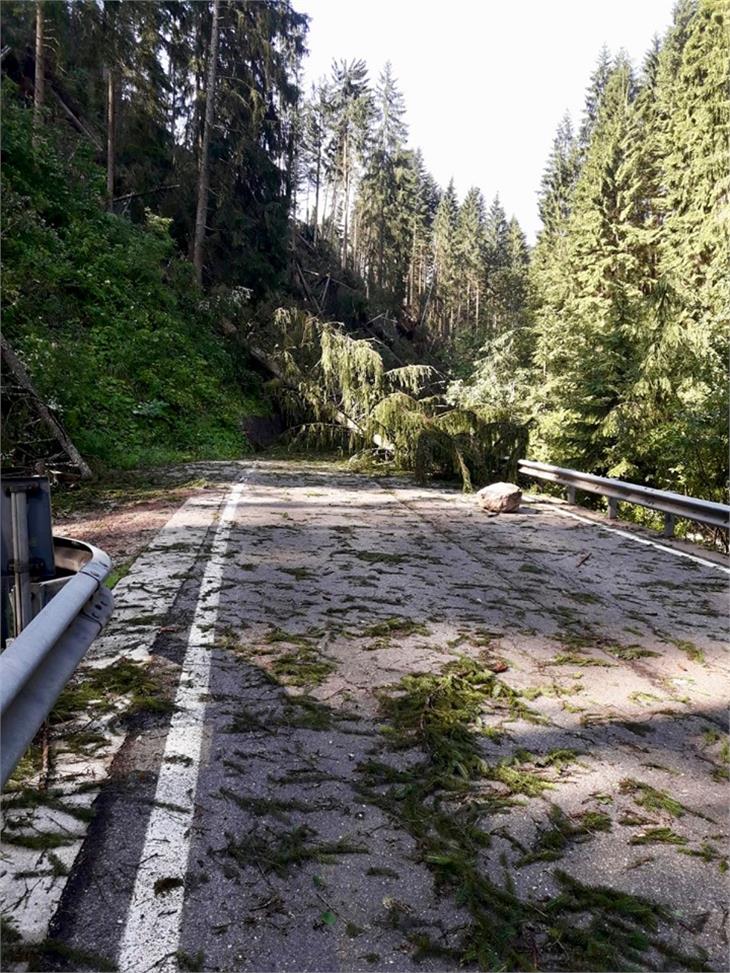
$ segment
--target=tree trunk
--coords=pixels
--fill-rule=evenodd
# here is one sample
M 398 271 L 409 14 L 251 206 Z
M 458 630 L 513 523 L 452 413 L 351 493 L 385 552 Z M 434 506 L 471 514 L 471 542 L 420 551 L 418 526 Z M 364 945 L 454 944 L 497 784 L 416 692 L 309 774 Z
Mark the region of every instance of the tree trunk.
M 107 67 L 107 149 L 106 172 L 107 207 L 109 211 L 113 210 L 115 191 L 116 130 L 116 80 L 113 68 Z
M 45 90 L 45 62 L 44 39 L 44 7 L 43 0 L 37 0 L 36 5 L 35 63 L 33 117 L 33 145 L 37 148 L 38 140 L 42 127 Z
M 343 234 L 341 252 L 341 267 L 346 268 L 348 237 L 349 197 L 349 170 L 348 149 L 349 133 L 346 133 L 343 148 L 343 163 L 344 197 Z
M 320 184 L 321 152 L 321 144 L 318 142 L 317 151 L 316 178 L 315 183 L 315 191 L 314 214 L 313 222 L 314 226 L 313 235 L 313 241 L 316 246 L 318 234 L 319 206 Z
M 213 0 L 213 13 L 210 40 L 205 114 L 199 173 L 196 216 L 193 249 L 193 262 L 195 278 L 199 286 L 202 286 L 203 277 L 204 247 L 210 178 L 209 161 L 209 149 L 214 118 L 214 106 L 217 71 L 217 65 L 219 30 L 219 0 Z

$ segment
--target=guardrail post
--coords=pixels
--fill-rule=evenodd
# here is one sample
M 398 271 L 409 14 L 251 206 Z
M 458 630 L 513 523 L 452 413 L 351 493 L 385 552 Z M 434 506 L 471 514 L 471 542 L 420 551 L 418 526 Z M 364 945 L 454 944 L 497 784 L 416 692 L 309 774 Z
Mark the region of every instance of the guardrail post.
M 14 587 L 13 596 L 15 637 L 27 626 L 31 619 L 30 564 L 30 559 L 27 514 L 27 499 L 24 489 L 11 492 L 12 540 Z
M 674 514 L 666 513 L 664 515 L 664 522 L 663 537 L 672 537 L 674 534 L 675 518 Z
M 618 499 L 611 496 L 608 500 L 608 513 L 609 519 L 617 519 L 618 515 Z
M 566 498 L 568 503 L 572 505 L 576 505 L 576 490 L 575 486 L 569 485 L 566 488 Z

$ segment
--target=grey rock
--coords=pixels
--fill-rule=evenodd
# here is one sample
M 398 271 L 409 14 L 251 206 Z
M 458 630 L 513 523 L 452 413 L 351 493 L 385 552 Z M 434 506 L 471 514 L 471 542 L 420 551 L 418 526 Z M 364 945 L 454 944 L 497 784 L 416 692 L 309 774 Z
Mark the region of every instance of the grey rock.
M 484 510 L 494 513 L 513 512 L 519 509 L 522 498 L 522 491 L 514 484 L 502 482 L 498 482 L 484 487 L 476 495 L 477 501 Z

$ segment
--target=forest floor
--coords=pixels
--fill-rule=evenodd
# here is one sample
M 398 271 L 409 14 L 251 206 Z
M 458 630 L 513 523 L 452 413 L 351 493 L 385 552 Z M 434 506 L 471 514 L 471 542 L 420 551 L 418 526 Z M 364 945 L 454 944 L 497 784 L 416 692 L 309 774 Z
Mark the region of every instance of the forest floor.
M 728 957 L 727 695 L 730 659 L 724 627 L 728 573 L 718 558 L 682 544 L 653 547 L 640 530 L 623 534 L 575 516 L 561 503 L 529 495 L 518 513 L 488 518 L 468 495 L 346 472 L 343 464 L 261 461 L 190 466 L 110 509 L 66 511 L 62 530 L 114 550 L 129 570 L 115 585 L 116 613 L 53 719 L 51 773 L 41 789 L 32 760 L 6 799 L 9 829 L 0 884 L 8 925 L 5 960 L 26 960 L 32 969 L 378 970 L 533 969 L 726 969 Z

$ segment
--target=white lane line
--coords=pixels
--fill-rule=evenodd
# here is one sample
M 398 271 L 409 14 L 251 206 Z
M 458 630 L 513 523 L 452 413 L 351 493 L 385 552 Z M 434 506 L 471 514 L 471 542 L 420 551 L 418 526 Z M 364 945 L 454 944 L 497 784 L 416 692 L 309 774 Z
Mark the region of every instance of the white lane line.
M 208 690 L 211 660 L 224 566 L 233 519 L 245 485 L 242 480 L 232 488 L 220 518 L 203 578 L 183 664 L 172 717 L 160 770 L 156 792 L 119 952 L 118 969 L 123 973 L 140 973 L 151 970 L 173 973 L 178 969 L 176 954 L 178 949 L 183 901 L 183 883 L 186 877 L 204 728 L 205 696 Z
M 554 511 L 571 518 L 644 545 L 653 547 L 663 552 L 692 561 L 706 567 L 730 574 L 730 569 L 714 562 L 700 557 L 656 542 L 639 536 L 633 533 L 605 525 L 589 518 L 564 510 L 558 506 L 548 505 L 547 509 Z

